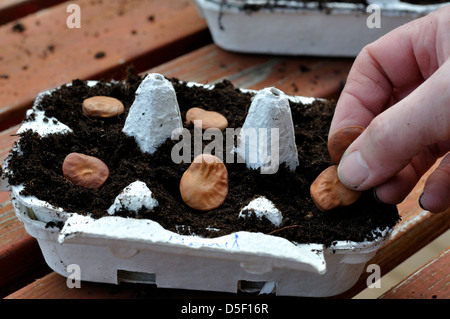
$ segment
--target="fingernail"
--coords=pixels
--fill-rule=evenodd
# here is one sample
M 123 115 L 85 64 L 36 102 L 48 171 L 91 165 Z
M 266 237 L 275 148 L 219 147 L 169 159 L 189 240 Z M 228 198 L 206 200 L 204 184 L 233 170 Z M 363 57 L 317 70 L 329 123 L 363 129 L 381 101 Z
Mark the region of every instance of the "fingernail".
M 423 200 L 424 193 L 422 193 L 419 198 L 418 202 L 421 209 L 423 210 L 427 210 L 424 206 L 422 202 Z
M 369 171 L 367 163 L 362 157 L 359 151 L 355 151 L 349 154 L 345 154 L 340 163 L 338 167 L 338 175 L 340 180 L 346 185 L 353 188 L 358 188 L 367 179 L 369 175 Z
M 384 202 L 380 200 L 378 196 L 375 187 L 373 190 L 373 195 L 376 201 L 381 204 L 385 204 Z

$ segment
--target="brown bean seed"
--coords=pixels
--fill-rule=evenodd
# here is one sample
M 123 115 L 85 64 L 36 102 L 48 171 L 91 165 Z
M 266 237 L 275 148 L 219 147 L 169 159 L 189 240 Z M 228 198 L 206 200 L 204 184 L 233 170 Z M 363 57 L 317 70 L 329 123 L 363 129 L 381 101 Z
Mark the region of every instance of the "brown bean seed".
M 217 128 L 223 131 L 228 125 L 228 121 L 224 116 L 217 112 L 211 111 L 207 111 L 201 108 L 195 107 L 188 110 L 186 114 L 186 120 L 188 123 L 192 123 L 197 120 L 202 120 L 202 129 L 207 130 L 205 129 L 212 128 Z
M 109 176 L 109 170 L 105 163 L 98 158 L 79 153 L 69 153 L 66 157 L 63 163 L 63 167 L 62 168 L 64 177 L 75 185 L 86 188 L 91 188 L 96 189 L 102 186 Z
M 337 172 L 337 165 L 333 165 L 324 170 L 311 185 L 310 190 L 311 196 L 317 207 L 323 211 L 327 211 L 337 207 L 347 206 L 353 203 L 361 196 L 361 192 L 356 191 L 348 188 L 339 180 Z
M 197 210 L 204 211 L 212 210 L 222 205 L 228 193 L 228 173 L 226 168 L 222 161 L 215 156 L 207 154 L 201 154 L 196 157 L 190 166 L 183 175 L 180 182 L 180 193 L 184 202 L 190 207 Z
M 119 100 L 115 98 L 104 96 L 95 96 L 84 100 L 82 104 L 82 110 L 84 115 L 94 117 L 99 117 L 103 118 L 116 117 L 124 112 L 124 107 L 123 103 Z
M 333 134 L 329 139 L 328 144 L 328 150 L 331 158 L 337 165 L 341 161 L 342 156 L 346 150 L 351 144 L 366 128 L 359 126 L 349 126 L 340 129 Z

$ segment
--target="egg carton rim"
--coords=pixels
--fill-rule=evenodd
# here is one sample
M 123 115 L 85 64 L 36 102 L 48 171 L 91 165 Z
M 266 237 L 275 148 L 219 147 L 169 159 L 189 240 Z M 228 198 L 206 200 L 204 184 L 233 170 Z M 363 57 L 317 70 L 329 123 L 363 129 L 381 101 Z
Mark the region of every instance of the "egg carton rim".
M 262 7 L 251 14 L 254 14 L 260 12 L 293 12 L 312 11 L 323 10 L 328 14 L 335 12 L 336 13 L 348 13 L 353 12 L 359 14 L 364 7 L 363 4 L 339 2 L 332 2 L 326 3 L 326 10 L 319 8 L 319 3 L 314 1 L 306 3 L 286 0 L 284 1 L 277 1 L 277 6 L 272 8 L 268 7 Z M 406 13 L 417 14 L 425 14 L 444 6 L 450 4 L 450 2 L 433 4 L 415 4 L 404 2 L 400 0 L 368 0 L 368 5 L 377 5 L 384 13 L 392 15 L 401 15 Z M 245 5 L 263 5 L 268 2 L 265 0 L 228 0 L 224 2 L 221 0 L 195 0 L 198 6 L 208 8 L 214 8 L 229 11 L 242 11 Z

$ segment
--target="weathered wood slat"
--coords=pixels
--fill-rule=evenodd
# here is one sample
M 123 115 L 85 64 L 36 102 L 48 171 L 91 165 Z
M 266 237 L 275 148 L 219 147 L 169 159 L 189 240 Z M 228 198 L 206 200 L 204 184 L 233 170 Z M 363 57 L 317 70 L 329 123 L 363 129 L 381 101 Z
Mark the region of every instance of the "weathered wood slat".
M 0 297 L 5 296 L 21 288 L 39 278 L 51 272 L 51 270 L 46 263 L 39 248 L 37 241 L 26 234 L 22 240 L 16 239 L 12 248 L 8 252 L 0 251 L 0 270 L 2 274 L 0 282 Z
M 0 0 L 0 25 L 4 24 L 9 22 L 23 17 L 38 11 L 55 5 L 64 2 L 64 0 Z
M 11 149 L 12 145 L 17 141 L 17 136 L 15 135 L 18 129 L 18 126 L 15 126 L 8 129 L 4 131 L 0 132 L 0 164 L 4 164 L 3 163 Z
M 309 96 L 321 98 L 337 98 L 342 88 L 352 64 L 353 59 L 331 59 L 300 57 L 286 57 L 259 55 L 255 56 L 234 53 L 223 50 L 212 44 L 181 57 L 156 67 L 151 71 L 161 73 L 168 77 L 177 77 L 182 80 L 204 83 L 211 83 L 227 79 L 231 81 L 236 87 L 258 89 L 270 86 L 274 86 L 288 94 L 295 95 Z
M 53 272 L 31 283 L 25 287 L 10 294 L 4 299 L 154 299 L 165 300 L 169 299 L 189 300 L 201 298 L 202 299 L 216 299 L 223 300 L 223 298 L 232 299 L 240 298 L 240 295 L 229 293 L 211 292 L 188 290 L 166 289 L 159 289 L 154 285 L 123 283 L 118 285 L 88 282 L 80 282 L 81 288 L 68 288 L 67 279 L 54 272 Z
M 446 250 L 398 284 L 382 295 L 379 299 L 450 299 L 450 247 L 446 249 Z
M 15 28 L 17 21 L 11 22 L 0 27 L 0 37 L 2 41 L 2 47 L 0 51 L 0 131 L 21 119 L 25 110 L 29 107 L 36 95 L 40 92 L 68 82 L 75 78 L 90 79 L 101 77 L 122 77 L 125 66 L 130 63 L 143 70 L 161 63 L 210 42 L 209 34 L 204 20 L 200 18 L 192 0 L 175 0 L 159 1 L 155 0 L 101 1 L 80 0 L 75 3 L 80 6 L 81 28 L 69 28 L 66 21 L 73 12 L 67 12 L 68 1 L 20 19 L 20 28 Z
M 23 288 L 5 297 L 5 299 L 88 299 L 97 299 L 95 298 L 110 299 L 116 298 L 118 299 L 131 298 L 132 296 L 128 291 L 119 293 L 118 289 L 113 285 L 84 282 L 81 283 L 81 288 L 68 288 L 66 282 L 67 279 L 54 272 L 49 274 Z

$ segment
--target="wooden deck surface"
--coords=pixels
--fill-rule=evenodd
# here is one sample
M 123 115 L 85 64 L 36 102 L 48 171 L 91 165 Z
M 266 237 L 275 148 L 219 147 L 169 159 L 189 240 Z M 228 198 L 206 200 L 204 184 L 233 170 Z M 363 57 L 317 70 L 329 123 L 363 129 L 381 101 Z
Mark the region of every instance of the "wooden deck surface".
M 210 41 L 205 22 L 198 15 L 192 1 L 120 0 L 99 1 L 81 0 L 76 2 L 80 6 L 81 28 L 69 28 L 66 22 L 71 13 L 67 13 L 68 2 L 62 3 L 6 24 L 0 27 L 0 36 L 2 40 L 0 82 L 0 99 L 2 103 L 0 110 L 0 129 L 4 129 L 11 123 L 17 123 L 39 92 L 70 82 L 74 79 L 96 79 L 106 77 L 123 77 L 125 66 L 132 62 L 135 67 L 145 69 L 159 64 L 189 51 Z
M 450 246 L 439 255 L 431 260 L 426 264 L 380 297 L 382 299 L 448 299 L 450 292 Z
M 241 54 L 224 51 L 212 43 L 205 21 L 200 18 L 191 0 L 154 1 L 150 0 L 76 1 L 82 11 L 82 29 L 68 29 L 66 23 L 68 2 L 56 1 L 23 1 L 3 0 L 0 5 L 0 36 L 3 40 L 0 56 L 0 164 L 4 160 L 17 138 L 15 134 L 26 110 L 30 107 L 37 93 L 77 79 L 121 79 L 127 66 L 132 64 L 139 73 L 156 72 L 183 80 L 207 83 L 228 79 L 237 87 L 259 89 L 274 85 L 288 94 L 337 99 L 352 65 L 353 59 L 278 56 Z M 51 271 L 44 261 L 36 240 L 27 234 L 15 215 L 8 192 L 0 192 L 0 296 L 7 298 L 77 298 L 84 299 L 192 297 L 221 297 L 221 293 L 212 293 L 165 289 L 129 284 L 114 285 L 83 282 L 81 289 L 68 289 L 66 279 Z M 385 274 L 450 227 L 450 211 L 434 215 L 421 209 L 417 202 L 423 188 L 423 178 L 399 208 L 402 220 L 397 226 L 389 241 L 369 263 L 377 263 Z M 450 298 L 449 288 L 448 250 L 396 288 L 383 295 L 383 298 Z M 350 290 L 336 298 L 350 298 L 365 288 L 368 274 L 363 273 L 357 284 Z M 15 12 L 8 21 L 7 12 Z

